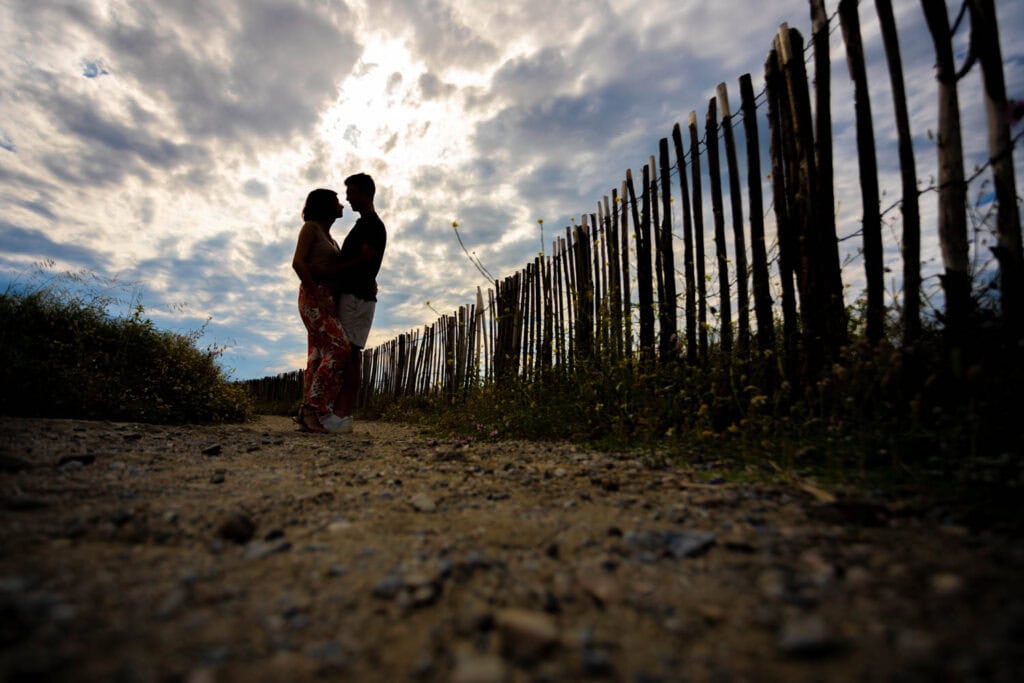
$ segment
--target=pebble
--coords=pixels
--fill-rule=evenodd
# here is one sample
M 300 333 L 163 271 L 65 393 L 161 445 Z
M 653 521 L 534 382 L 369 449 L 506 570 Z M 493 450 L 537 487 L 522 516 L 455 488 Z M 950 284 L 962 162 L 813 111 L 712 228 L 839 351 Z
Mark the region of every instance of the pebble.
M 206 456 L 216 456 L 221 455 L 223 449 L 220 443 L 213 443 L 202 448 L 201 453 Z
M 341 644 L 334 640 L 329 640 L 310 644 L 305 648 L 304 653 L 307 657 L 323 664 L 327 665 L 333 669 L 341 669 L 348 663 L 348 656 L 345 650 Z
M 290 550 L 292 546 L 290 542 L 283 540 L 273 542 L 257 541 L 249 543 L 246 548 L 245 555 L 246 559 L 254 560 L 268 557 L 272 555 L 286 552 Z
M 450 679 L 451 683 L 503 683 L 507 678 L 507 666 L 501 658 L 495 655 L 480 654 L 469 651 L 461 651 L 456 653 L 454 668 Z
M 346 520 L 340 519 L 332 522 L 328 525 L 327 530 L 329 533 L 336 534 L 346 531 L 352 527 L 352 523 Z
M 218 530 L 218 537 L 240 544 L 248 543 L 254 536 L 256 525 L 252 518 L 246 514 L 241 512 L 235 512 L 230 515 L 221 525 Z
M 933 575 L 930 581 L 932 590 L 936 595 L 944 597 L 953 596 L 961 592 L 963 585 L 963 579 L 958 575 L 944 572 Z
M 179 586 L 170 592 L 160 604 L 156 611 L 159 618 L 168 618 L 174 615 L 186 603 L 189 598 L 189 591 L 183 586 Z
M 649 563 L 660 555 L 679 559 L 696 557 L 704 553 L 716 543 L 717 535 L 713 532 L 691 531 L 672 532 L 648 531 L 630 532 L 625 534 L 623 539 L 627 546 L 637 553 L 639 558 L 642 562 Z
M 434 512 L 436 509 L 436 503 L 430 496 L 424 493 L 419 493 L 412 496 L 409 500 L 410 505 L 418 512 Z
M 616 579 L 605 571 L 599 569 L 581 572 L 578 580 L 583 590 L 593 598 L 602 608 L 621 600 L 622 592 Z
M 834 636 L 826 623 L 817 615 L 800 615 L 786 620 L 782 627 L 778 645 L 780 652 L 786 656 L 799 659 L 809 659 L 823 657 L 833 654 L 837 651 L 840 643 Z
M 509 658 L 522 663 L 535 663 L 553 651 L 559 643 L 559 632 L 555 623 L 548 615 L 519 608 L 509 608 L 498 611 L 495 617 L 495 625 L 501 637 L 503 653 Z
M 614 671 L 610 656 L 602 650 L 586 647 L 582 653 L 582 668 L 584 676 L 591 677 L 607 677 L 612 675 Z
M 393 599 L 401 591 L 405 584 L 403 579 L 398 573 L 392 573 L 381 579 L 374 585 L 373 594 L 375 597 L 383 599 Z

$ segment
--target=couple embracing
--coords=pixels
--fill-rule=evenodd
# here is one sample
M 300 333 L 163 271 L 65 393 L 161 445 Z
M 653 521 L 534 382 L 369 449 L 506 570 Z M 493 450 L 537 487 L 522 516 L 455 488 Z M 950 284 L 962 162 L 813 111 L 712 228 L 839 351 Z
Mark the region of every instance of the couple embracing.
M 381 265 L 387 240 L 386 228 L 374 209 L 375 182 L 368 174 L 361 173 L 345 178 L 345 200 L 360 216 L 340 246 L 330 235 L 335 220 L 342 217 L 344 208 L 335 190 L 316 189 L 309 193 L 302 214 L 304 222 L 299 234 L 292 265 L 301 282 L 298 299 L 299 312 L 308 334 L 308 348 L 302 402 L 297 422 L 307 431 L 346 433 L 352 431 L 352 414 L 361 381 L 361 352 L 366 343 L 375 312 L 377 289 L 376 278 Z

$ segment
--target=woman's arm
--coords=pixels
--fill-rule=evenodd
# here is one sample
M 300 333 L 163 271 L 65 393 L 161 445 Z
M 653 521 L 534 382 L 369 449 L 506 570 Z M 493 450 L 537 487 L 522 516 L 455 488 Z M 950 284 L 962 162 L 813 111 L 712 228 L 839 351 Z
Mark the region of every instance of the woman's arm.
M 332 310 L 333 306 L 323 299 L 319 288 L 310 268 L 310 258 L 314 247 L 320 236 L 318 226 L 307 221 L 300 231 L 293 257 L 292 266 L 307 293 L 316 298 L 325 310 Z

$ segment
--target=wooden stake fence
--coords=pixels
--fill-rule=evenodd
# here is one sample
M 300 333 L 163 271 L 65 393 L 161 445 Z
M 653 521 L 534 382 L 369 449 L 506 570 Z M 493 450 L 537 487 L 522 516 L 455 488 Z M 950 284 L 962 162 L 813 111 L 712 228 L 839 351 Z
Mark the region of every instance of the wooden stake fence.
M 691 366 L 705 364 L 711 356 L 754 362 L 755 377 L 769 391 L 776 382 L 773 351 L 781 352 L 784 376 L 795 387 L 815 380 L 848 340 L 835 214 L 828 17 L 824 0 L 811 0 L 814 92 L 807 70 L 803 36 L 784 24 L 775 35 L 765 65 L 763 102 L 748 73 L 739 78 L 749 212 L 745 216 L 734 129 L 739 131 L 724 82 L 709 101 L 702 141 L 693 110 L 688 115 L 686 140 L 678 122 L 668 137 L 659 138 L 657 154 L 641 165 L 639 188 L 629 168 L 621 184 L 551 242 L 551 252 L 537 257 L 521 271 L 494 282 L 485 295 L 422 329 L 410 332 L 364 352 L 361 405 L 378 408 L 411 396 L 453 402 L 464 400 L 479 386 L 524 382 L 537 385 L 606 363 L 637 363 L 646 368 L 684 361 Z M 938 233 L 943 256 L 944 324 L 955 349 L 965 344 L 971 302 L 966 220 L 966 195 L 952 36 L 943 1 L 922 2 L 937 61 L 938 137 Z M 1024 262 L 1009 130 L 1005 117 L 1006 96 L 993 0 L 971 2 L 972 43 L 982 75 L 989 126 L 989 151 L 999 207 L 997 250 L 1003 319 L 1008 329 L 1024 331 Z M 875 344 L 884 337 L 883 244 L 872 117 L 857 2 L 841 0 L 838 11 L 853 90 L 862 196 L 864 266 L 868 283 L 867 340 Z M 920 334 L 920 236 L 918 194 L 896 27 L 889 0 L 875 0 L 894 103 L 902 176 L 903 342 L 911 345 Z M 766 234 L 758 109 L 767 121 L 774 235 Z M 705 200 L 711 202 L 718 300 L 709 299 L 704 217 Z M 248 382 L 261 397 L 276 397 L 302 391 L 293 374 Z M 682 272 L 676 272 L 674 221 L 680 220 L 683 245 Z M 727 248 L 723 172 L 728 182 L 732 259 Z M 708 323 L 708 308 L 717 314 L 715 327 Z M 770 246 L 778 246 L 777 258 L 769 262 Z M 725 169 L 720 168 L 720 144 L 725 150 Z M 751 330 L 751 304 L 757 330 Z

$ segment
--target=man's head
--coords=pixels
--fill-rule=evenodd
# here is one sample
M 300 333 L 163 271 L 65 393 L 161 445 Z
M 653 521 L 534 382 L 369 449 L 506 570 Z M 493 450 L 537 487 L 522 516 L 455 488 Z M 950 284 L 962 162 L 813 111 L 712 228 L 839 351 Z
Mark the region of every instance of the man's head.
M 357 173 L 346 178 L 344 182 L 346 189 L 346 198 L 353 209 L 360 212 L 366 209 L 372 209 L 375 192 L 375 183 L 370 175 L 363 173 Z
M 319 188 L 309 192 L 302 213 L 303 221 L 316 221 L 330 225 L 337 218 L 341 217 L 343 209 L 336 192 L 328 189 Z

